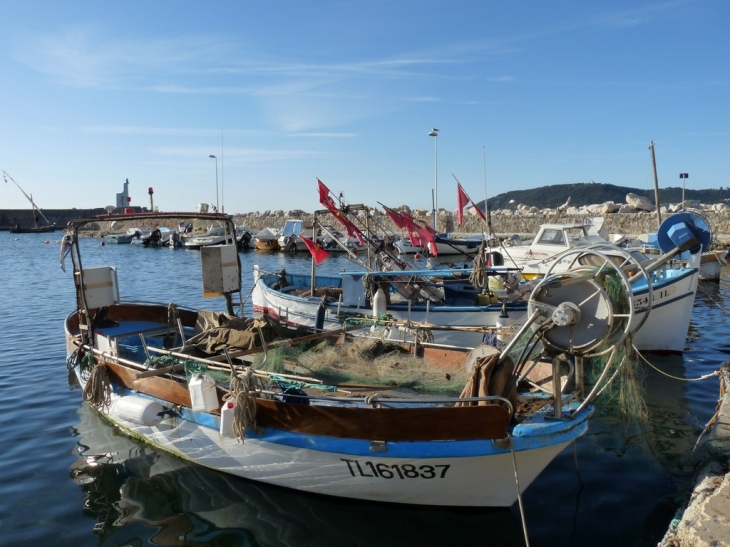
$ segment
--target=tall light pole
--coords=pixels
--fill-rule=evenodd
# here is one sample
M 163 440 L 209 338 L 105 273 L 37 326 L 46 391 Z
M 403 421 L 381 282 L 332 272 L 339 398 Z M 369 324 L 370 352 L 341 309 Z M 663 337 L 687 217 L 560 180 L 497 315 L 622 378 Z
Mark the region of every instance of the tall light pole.
M 433 202 L 433 226 L 434 230 L 437 230 L 437 222 L 438 200 L 438 133 L 439 129 L 433 128 L 428 134 L 428 135 L 435 138 L 435 180 Z
M 212 154 L 208 157 L 215 159 L 216 169 L 216 212 L 220 211 L 219 207 L 218 196 L 218 166 L 217 157 Z
M 679 177 L 682 181 L 682 210 L 685 210 L 685 182 L 688 177 L 688 173 L 681 173 L 680 172 Z

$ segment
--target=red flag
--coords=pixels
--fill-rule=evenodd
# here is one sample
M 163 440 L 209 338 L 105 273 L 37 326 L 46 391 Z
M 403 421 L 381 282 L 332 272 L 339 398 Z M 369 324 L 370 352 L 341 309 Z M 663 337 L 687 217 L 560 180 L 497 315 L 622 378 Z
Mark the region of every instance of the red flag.
M 332 212 L 332 210 L 337 208 L 335 203 L 333 199 L 329 196 L 330 190 L 317 178 L 318 183 L 318 187 L 320 199 L 320 203 Z
M 412 245 L 415 247 L 424 247 L 428 246 L 433 256 L 437 256 L 437 250 L 434 237 L 435 231 L 427 229 L 417 223 L 413 217 L 402 211 L 401 216 L 407 222 L 406 229 L 408 230 Z
M 463 220 L 463 209 L 471 200 L 467 194 L 466 194 L 461 185 L 457 181 L 457 201 L 458 207 L 457 212 L 458 220 L 458 224 L 462 226 Z
M 435 236 L 438 232 L 435 230 L 424 221 L 420 221 L 420 226 L 431 234 Z
M 477 214 L 482 220 L 486 221 L 486 219 L 485 215 L 473 201 L 472 200 L 472 204 Z
M 310 252 L 316 264 L 318 265 L 328 257 L 331 255 L 326 251 L 320 244 L 300 235 L 299 237 L 304 243 Z
M 365 242 L 361 233 L 351 220 L 348 219 L 337 207 L 334 201 L 330 196 L 330 190 L 317 178 L 320 198 L 320 203 L 345 227 L 347 234 L 351 237 L 356 237 L 362 246 L 365 246 Z
M 383 205 L 384 210 L 396 225 L 399 229 L 404 229 L 408 226 L 401 214 Z

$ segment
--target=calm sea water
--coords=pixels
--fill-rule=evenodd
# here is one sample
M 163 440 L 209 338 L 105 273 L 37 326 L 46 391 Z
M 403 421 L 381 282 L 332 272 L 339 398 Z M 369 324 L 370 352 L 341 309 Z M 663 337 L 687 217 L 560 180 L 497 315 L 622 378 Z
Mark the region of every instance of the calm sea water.
M 249 482 L 192 465 L 123 437 L 82 403 L 80 390 L 68 379 L 62 321 L 74 306 L 72 274 L 60 271 L 58 234 L 0 234 L 1 301 L 0 333 L 0 545 L 103 546 L 173 545 L 178 546 L 392 546 L 427 545 L 462 546 L 524 545 L 518 508 L 470 511 L 395 507 L 310 496 Z M 649 437 L 625 427 L 611 411 L 600 409 L 586 436 L 560 454 L 523 496 L 531 546 L 584 546 L 655 545 L 673 516 L 678 498 L 692 486 L 693 476 L 683 460 L 713 412 L 718 398 L 718 381 L 684 382 L 671 380 L 647 367 L 646 388 L 653 424 Z M 220 302 L 201 298 L 199 252 L 98 244 L 100 240 L 88 239 L 84 266 L 117 265 L 122 297 L 222 309 Z M 730 352 L 727 338 L 730 283 L 726 272 L 720 283 L 701 283 L 684 357 L 653 357 L 653 364 L 676 377 L 693 378 L 715 371 Z M 272 270 L 310 271 L 308 256 L 244 252 L 245 295 L 251 287 L 251 268 L 255 263 Z M 345 258 L 329 258 L 319 271 L 355 269 Z

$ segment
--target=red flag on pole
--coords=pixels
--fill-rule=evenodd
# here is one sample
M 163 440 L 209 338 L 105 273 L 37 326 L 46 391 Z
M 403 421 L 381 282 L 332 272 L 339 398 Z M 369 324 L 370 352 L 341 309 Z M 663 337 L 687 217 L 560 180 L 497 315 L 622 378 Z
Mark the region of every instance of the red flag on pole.
M 336 209 L 336 205 L 333 200 L 330 196 L 330 191 L 327 186 L 322 183 L 318 178 L 318 187 L 320 199 L 320 203 L 332 212 L 332 209 Z
M 318 265 L 328 257 L 331 255 L 326 251 L 320 244 L 300 235 L 299 237 L 308 249 L 310 252 L 316 264 Z
M 408 230 L 412 245 L 415 247 L 424 247 L 428 246 L 432 255 L 437 257 L 437 250 L 434 236 L 435 232 L 433 230 L 429 230 L 417 223 L 413 217 L 403 211 L 400 216 L 407 222 L 406 229 Z
M 457 203 L 458 207 L 457 212 L 458 220 L 458 224 L 462 226 L 463 220 L 463 209 L 471 200 L 463 189 L 461 185 L 457 181 Z
M 405 229 L 407 225 L 404 219 L 401 214 L 385 206 L 383 206 L 386 213 L 392 220 L 397 227 L 401 229 Z
M 482 220 L 486 221 L 486 219 L 485 215 L 473 201 L 471 202 L 477 214 Z M 486 200 L 485 202 L 485 208 L 486 206 Z
M 477 214 L 479 216 L 486 221 L 486 218 L 484 214 L 471 199 L 466 193 L 463 189 L 461 185 L 457 181 L 457 200 L 458 208 L 457 212 L 458 220 L 458 224 L 462 226 L 463 220 L 463 210 L 465 206 L 469 203 L 471 203 Z
M 362 247 L 366 245 L 362 235 L 354 223 L 343 214 L 337 207 L 334 201 L 330 196 L 330 190 L 317 178 L 320 198 L 320 202 L 345 228 L 349 236 L 357 238 Z

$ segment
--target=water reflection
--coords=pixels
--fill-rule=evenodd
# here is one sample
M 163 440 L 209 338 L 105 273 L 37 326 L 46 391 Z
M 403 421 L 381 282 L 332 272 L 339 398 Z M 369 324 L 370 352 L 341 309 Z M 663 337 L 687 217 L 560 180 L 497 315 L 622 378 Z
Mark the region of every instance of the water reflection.
M 85 492 L 84 515 L 95 522 L 93 528 L 104 544 L 137 544 L 149 542 L 159 545 L 357 546 L 449 545 L 485 545 L 524 546 L 521 529 L 509 509 L 495 510 L 451 510 L 393 506 L 312 496 L 250 482 L 187 463 L 167 454 L 158 452 L 121 435 L 84 404 L 79 411 L 80 421 L 75 430 L 79 457 L 70 470 L 73 479 Z M 490 540 L 484 539 L 487 529 Z

